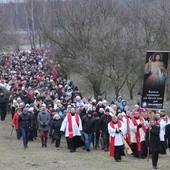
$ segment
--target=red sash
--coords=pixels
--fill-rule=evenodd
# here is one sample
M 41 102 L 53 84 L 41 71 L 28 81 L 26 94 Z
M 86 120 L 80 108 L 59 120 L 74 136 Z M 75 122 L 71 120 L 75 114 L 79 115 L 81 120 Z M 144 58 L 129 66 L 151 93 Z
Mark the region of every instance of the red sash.
M 113 157 L 114 157 L 114 147 L 115 141 L 115 137 L 112 137 L 111 135 L 110 140 L 110 156 Z M 119 129 L 122 125 L 120 120 L 118 120 L 118 127 Z M 114 124 L 111 120 L 110 125 L 114 130 L 115 126 L 114 128 Z
M 141 151 L 141 146 L 140 137 L 139 128 L 135 133 L 137 144 L 137 150 L 140 151 Z M 142 125 L 142 128 L 145 133 L 146 133 L 146 129 L 143 123 L 143 119 L 140 115 L 139 118 L 139 119 Z M 132 121 L 135 127 L 136 126 L 138 125 L 138 124 L 135 118 L 133 117 L 132 116 Z
M 72 121 L 72 115 L 70 113 L 67 115 L 68 119 L 68 126 L 69 138 L 73 138 L 73 134 Z M 75 119 L 78 126 L 79 126 L 79 115 L 77 114 L 75 114 Z

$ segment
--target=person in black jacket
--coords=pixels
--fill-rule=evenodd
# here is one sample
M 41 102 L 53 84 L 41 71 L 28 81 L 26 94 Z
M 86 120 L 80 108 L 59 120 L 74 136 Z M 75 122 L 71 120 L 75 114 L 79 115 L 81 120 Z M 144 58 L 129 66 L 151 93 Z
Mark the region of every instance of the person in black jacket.
M 50 132 L 49 136 L 54 140 L 55 140 L 55 146 L 58 150 L 59 149 L 61 137 L 61 131 L 60 130 L 62 122 L 59 115 L 57 114 L 56 113 L 53 117 L 53 119 L 50 126 Z
M 92 133 L 94 132 L 94 120 L 93 115 L 91 110 L 87 111 L 87 114 L 83 116 L 82 121 L 82 128 L 83 128 L 82 133 L 83 139 L 84 137 L 86 151 L 89 152 L 90 150 L 91 141 L 92 137 Z
M 108 108 L 105 110 L 105 114 L 101 117 L 101 122 L 100 120 L 101 124 L 100 122 L 101 130 L 101 131 L 103 142 L 102 150 L 103 148 L 104 150 L 105 151 L 109 151 L 109 137 L 108 128 L 108 124 L 112 119 L 113 118 L 109 115 L 110 111 Z
M 158 123 L 157 124 L 156 120 L 151 120 L 150 123 L 150 128 L 147 129 L 146 134 L 146 143 L 148 148 L 149 146 L 152 156 L 152 164 L 154 169 L 157 169 L 157 164 L 159 155 L 161 148 L 161 143 L 159 135 L 160 133 L 160 127 Z
M 99 145 L 100 131 L 100 119 L 97 112 L 93 112 L 94 120 L 94 132 L 92 136 L 92 141 L 94 149 L 98 149 L 97 148 Z
M 0 111 L 1 121 L 4 121 L 7 113 L 8 96 L 7 98 L 7 96 L 1 88 L 0 91 Z
M 36 140 L 37 136 L 37 115 L 35 111 L 34 113 L 34 109 L 35 108 L 31 107 L 28 109 L 28 113 L 30 114 L 32 120 L 32 124 L 29 135 L 29 140 L 31 141 Z
M 23 143 L 25 150 L 28 146 L 28 142 L 29 138 L 28 134 L 29 136 L 29 131 L 31 127 L 32 123 L 31 115 L 28 113 L 28 109 L 26 108 L 24 108 L 21 114 L 20 116 L 19 114 L 18 124 L 19 122 L 19 127 L 21 131 L 23 140 Z

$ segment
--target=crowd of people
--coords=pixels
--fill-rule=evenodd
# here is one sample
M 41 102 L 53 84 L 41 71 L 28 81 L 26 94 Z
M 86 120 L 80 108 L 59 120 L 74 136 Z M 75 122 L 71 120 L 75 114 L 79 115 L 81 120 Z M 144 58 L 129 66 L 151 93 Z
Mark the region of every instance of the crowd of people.
M 55 147 L 59 150 L 60 146 L 61 137 L 65 135 L 68 147 L 71 152 L 76 152 L 77 147 L 82 147 L 85 151 L 90 152 L 92 148 L 95 149 L 100 149 L 106 152 L 110 150 L 110 156 L 114 157 L 115 161 L 118 163 L 125 154 L 124 149 L 124 139 L 130 147 L 134 157 L 143 159 L 147 157 L 147 150 L 148 146 L 150 149 L 149 153 L 152 153 L 152 158 L 153 168 L 156 169 L 158 160 L 158 154 L 166 154 L 167 148 L 170 148 L 170 121 L 164 110 L 154 111 L 156 110 L 147 110 L 142 108 L 137 104 L 132 108 L 129 107 L 124 99 L 120 96 L 114 101 L 110 103 L 101 96 L 96 99 L 93 98 L 89 99 L 84 98 L 78 88 L 72 81 L 66 79 L 64 75 L 58 71 L 54 65 L 49 64 L 48 57 L 48 51 L 26 51 L 22 52 L 18 52 L 9 54 L 3 58 L 3 69 L 0 74 L 0 113 L 1 121 L 5 121 L 8 105 L 12 119 L 12 126 L 16 131 L 16 136 L 18 140 L 23 140 L 23 145 L 25 149 L 28 147 L 28 142 L 36 140 L 39 134 L 41 141 L 41 147 L 47 147 L 48 143 L 50 137 L 50 143 L 55 143 Z

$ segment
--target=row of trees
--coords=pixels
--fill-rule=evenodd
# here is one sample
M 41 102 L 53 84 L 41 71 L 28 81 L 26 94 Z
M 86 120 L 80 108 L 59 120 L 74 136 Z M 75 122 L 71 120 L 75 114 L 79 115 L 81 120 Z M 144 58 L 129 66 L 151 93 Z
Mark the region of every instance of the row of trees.
M 39 47 L 46 46 L 52 50 L 54 55 L 53 60 L 58 62 L 69 76 L 71 73 L 77 73 L 87 80 L 90 84 L 94 92 L 94 98 L 102 94 L 106 94 L 110 89 L 114 89 L 115 95 L 118 96 L 121 90 L 126 87 L 129 92 L 130 98 L 133 98 L 133 93 L 137 91 L 141 91 L 143 83 L 143 74 L 146 50 L 168 50 L 170 45 L 170 32 L 169 28 L 170 24 L 170 15 L 168 11 L 170 10 L 170 0 L 115 0 L 64 0 L 23 0 L 23 3 L 17 3 L 17 1 L 9 4 L 11 11 L 10 13 L 2 12 L 4 17 L 14 16 L 7 22 L 8 30 L 15 32 L 16 41 L 18 41 L 18 30 L 21 29 L 26 30 L 31 47 L 36 48 L 37 44 Z M 167 99 L 169 100 L 170 96 L 169 83 L 167 83 Z

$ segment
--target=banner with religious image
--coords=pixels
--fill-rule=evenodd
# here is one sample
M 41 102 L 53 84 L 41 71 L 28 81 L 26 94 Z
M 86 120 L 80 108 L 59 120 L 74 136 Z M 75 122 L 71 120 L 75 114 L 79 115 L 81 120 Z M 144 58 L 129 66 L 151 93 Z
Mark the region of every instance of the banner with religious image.
M 165 88 L 165 84 L 167 76 L 168 59 L 169 55 L 169 51 L 147 51 L 146 55 L 146 59 L 144 71 L 144 76 L 143 89 L 141 103 L 141 107 L 144 108 L 159 109 L 163 109 L 164 94 Z

